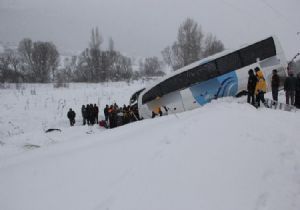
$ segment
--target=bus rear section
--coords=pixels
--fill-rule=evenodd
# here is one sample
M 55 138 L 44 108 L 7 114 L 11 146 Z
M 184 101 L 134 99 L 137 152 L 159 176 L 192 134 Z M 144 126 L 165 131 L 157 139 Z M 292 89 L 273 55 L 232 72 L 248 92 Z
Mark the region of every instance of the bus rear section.
M 249 70 L 258 67 L 262 70 L 270 91 L 272 72 L 276 68 L 279 76 L 284 79 L 287 74 L 287 62 L 283 51 L 277 38 L 272 36 L 255 43 L 234 51 L 220 53 L 216 55 L 207 58 L 203 61 L 197 62 L 177 71 L 171 75 L 144 90 L 140 95 L 138 101 L 139 114 L 145 118 L 151 117 L 151 111 L 158 107 L 167 107 L 170 113 L 175 113 L 193 109 L 203 105 L 217 98 L 229 96 L 236 96 L 243 92 L 247 91 L 248 73 Z

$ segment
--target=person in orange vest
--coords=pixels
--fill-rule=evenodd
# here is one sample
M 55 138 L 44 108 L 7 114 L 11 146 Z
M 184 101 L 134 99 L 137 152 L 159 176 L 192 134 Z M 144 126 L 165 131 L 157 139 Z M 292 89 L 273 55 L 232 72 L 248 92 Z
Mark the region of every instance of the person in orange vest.
M 160 107 L 155 107 L 152 112 L 152 118 L 153 118 L 158 115 L 162 116 L 162 112 Z

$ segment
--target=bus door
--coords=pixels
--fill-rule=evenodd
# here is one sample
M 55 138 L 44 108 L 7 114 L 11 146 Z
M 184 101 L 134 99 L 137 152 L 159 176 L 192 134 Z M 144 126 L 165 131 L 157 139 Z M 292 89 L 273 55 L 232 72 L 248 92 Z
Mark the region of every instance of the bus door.
M 200 107 L 199 103 L 197 103 L 197 101 L 194 97 L 190 89 L 188 88 L 185 89 L 180 91 L 181 93 L 181 95 L 185 111 L 186 110 L 190 110 L 195 108 Z
M 174 113 L 181 112 L 185 111 L 183 104 L 182 98 L 180 92 L 181 91 L 177 91 L 173 92 L 163 96 L 160 100 L 161 108 L 163 112 L 165 111 L 163 107 L 165 106 L 168 110 L 168 113 Z

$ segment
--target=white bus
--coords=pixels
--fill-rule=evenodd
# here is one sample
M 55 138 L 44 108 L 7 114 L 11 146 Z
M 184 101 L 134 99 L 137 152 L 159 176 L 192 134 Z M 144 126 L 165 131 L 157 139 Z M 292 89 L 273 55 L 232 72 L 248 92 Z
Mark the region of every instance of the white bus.
M 182 68 L 163 78 L 159 81 L 146 88 L 136 92 L 130 100 L 131 105 L 137 106 L 140 119 L 147 118 L 151 118 L 153 110 L 159 107 L 166 107 L 172 113 L 176 113 L 181 112 L 199 107 L 211 101 L 220 97 L 231 96 L 238 96 L 247 93 L 248 70 L 258 67 L 262 70 L 268 86 L 268 90 L 270 90 L 270 83 L 273 69 L 277 69 L 279 77 L 285 78 L 287 74 L 287 61 L 283 51 L 278 40 L 275 35 L 233 51 L 225 51 L 196 62 Z

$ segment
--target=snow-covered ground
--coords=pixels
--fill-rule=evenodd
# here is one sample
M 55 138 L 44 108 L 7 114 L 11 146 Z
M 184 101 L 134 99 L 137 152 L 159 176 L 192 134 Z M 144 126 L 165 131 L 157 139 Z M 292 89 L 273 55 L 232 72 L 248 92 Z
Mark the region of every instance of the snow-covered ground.
M 66 117 L 67 110 L 71 107 L 80 115 L 81 104 L 96 103 L 102 107 L 108 103 L 127 104 L 131 94 L 144 85 L 139 82 L 129 85 L 125 83 L 93 84 L 72 84 L 67 89 L 55 89 L 48 85 L 28 85 L 18 90 L 13 88 L 0 90 L 0 110 L 0 209 L 7 210 L 83 210 L 119 209 L 132 210 L 136 209 L 151 210 L 199 209 L 220 210 L 300 210 L 300 112 L 288 112 L 263 108 L 257 109 L 245 103 L 245 98 L 238 99 L 230 98 L 220 99 L 198 109 L 179 114 L 141 121 L 110 130 L 95 127 L 81 126 L 80 116 L 75 127 L 69 127 Z M 61 128 L 62 132 L 43 133 L 46 128 Z M 283 92 L 279 97 L 283 101 Z
M 76 121 L 76 129 L 82 129 L 86 130 L 89 128 L 80 126 L 82 121 L 81 112 L 81 106 L 92 103 L 100 106 L 100 115 L 103 115 L 103 109 L 106 104 L 118 103 L 119 105 L 128 104 L 130 96 L 142 86 L 147 85 L 146 80 L 144 83 L 138 82 L 129 84 L 121 82 L 117 83 L 93 84 L 70 84 L 68 88 L 53 88 L 53 84 L 28 84 L 16 86 L 12 84 L 6 89 L 0 89 L 0 108 L 1 112 L 0 119 L 0 146 L 0 163 L 6 155 L 13 155 L 31 147 L 27 145 L 34 145 L 43 146 L 65 140 L 65 138 L 52 139 L 49 135 L 45 135 L 45 131 L 50 128 L 57 128 L 62 129 L 65 133 L 65 129 L 70 127 L 66 115 L 70 107 L 77 113 Z

